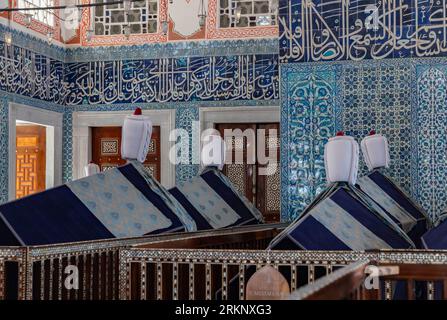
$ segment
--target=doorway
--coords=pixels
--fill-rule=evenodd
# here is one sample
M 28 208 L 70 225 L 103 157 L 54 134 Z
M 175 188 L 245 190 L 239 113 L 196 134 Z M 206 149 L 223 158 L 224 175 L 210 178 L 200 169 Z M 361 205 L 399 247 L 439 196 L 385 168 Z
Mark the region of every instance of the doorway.
M 126 164 L 126 160 L 121 158 L 121 139 L 122 127 L 91 127 L 92 144 L 92 161 L 99 165 L 101 171 L 105 171 L 112 168 Z M 160 181 L 161 166 L 160 155 L 160 126 L 153 126 L 148 155 L 143 165 L 148 169 L 150 173 L 156 180 Z
M 16 127 L 16 184 L 15 197 L 17 199 L 42 191 L 46 189 L 46 159 L 47 129 L 45 126 L 18 121 Z
M 9 106 L 8 129 L 8 150 L 10 150 L 8 157 L 8 200 L 15 200 L 17 195 L 23 196 L 62 184 L 62 125 L 63 113 L 42 109 L 21 104 L 10 102 Z M 17 128 L 23 126 L 38 126 L 35 128 L 41 128 L 41 132 L 37 133 L 23 133 L 23 134 L 45 136 L 45 145 L 42 138 L 33 142 L 34 138 L 28 140 L 24 138 L 19 140 L 20 145 L 17 149 L 17 130 L 22 130 Z M 26 148 L 31 153 L 33 147 L 35 152 L 36 148 L 30 145 L 38 146 L 38 155 L 45 150 L 44 160 L 37 161 L 36 164 L 32 164 L 33 157 L 23 157 L 20 164 L 17 160 L 17 152 L 19 155 L 23 152 L 27 155 Z M 39 172 L 35 182 L 25 175 L 25 169 L 29 171 L 36 170 Z M 23 174 L 23 180 L 16 179 L 17 173 Z M 24 167 L 19 169 L 15 168 L 19 165 Z M 15 186 L 19 182 L 21 186 Z M 32 166 L 36 166 L 33 170 Z
M 280 171 L 279 164 L 280 160 L 279 139 L 279 123 L 219 123 L 214 126 L 225 139 L 227 146 L 227 154 L 226 159 L 232 159 L 232 163 L 226 163 L 223 169 L 223 172 L 243 195 L 253 203 L 261 212 L 266 222 L 276 222 L 280 221 Z M 274 156 L 275 163 L 270 167 L 265 162 L 260 159 L 258 150 L 260 139 L 264 139 L 265 153 Z M 239 129 L 242 132 L 248 134 L 240 137 L 234 136 L 227 136 L 224 131 L 229 130 L 234 132 Z M 269 168 L 275 168 L 275 170 L 265 174 L 265 171 L 269 171 Z M 250 144 L 252 147 L 253 153 L 248 152 Z M 249 132 L 253 132 L 253 137 L 249 137 Z M 260 135 L 261 130 L 266 135 Z M 239 159 L 243 161 L 234 161 Z

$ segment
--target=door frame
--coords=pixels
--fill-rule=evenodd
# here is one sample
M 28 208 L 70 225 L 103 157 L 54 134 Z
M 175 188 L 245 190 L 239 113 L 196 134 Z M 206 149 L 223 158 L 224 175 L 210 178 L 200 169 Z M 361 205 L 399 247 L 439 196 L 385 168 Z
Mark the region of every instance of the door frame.
M 91 159 L 92 149 L 92 141 L 91 127 L 122 126 L 126 116 L 131 115 L 133 111 L 126 110 L 122 111 L 85 111 L 73 112 L 72 122 L 73 124 L 73 157 L 72 161 L 73 175 L 73 179 L 78 179 L 85 176 L 84 169 Z M 175 109 L 164 109 L 162 110 L 142 110 L 142 114 L 148 116 L 154 126 L 160 126 L 160 146 L 161 144 L 160 157 L 161 170 L 160 175 L 162 185 L 168 188 L 175 186 L 175 165 L 169 161 L 169 152 L 172 146 L 174 146 L 174 141 L 169 141 L 169 137 L 171 130 L 175 129 Z
M 255 106 L 253 107 L 212 107 L 200 108 L 199 113 L 200 129 L 200 133 L 207 129 L 215 128 L 215 124 L 224 123 L 247 123 L 251 124 L 262 123 L 279 123 L 279 129 L 278 134 L 281 134 L 280 107 L 278 106 Z M 199 140 L 198 145 L 200 151 L 201 149 L 201 139 L 197 139 Z M 280 173 L 280 186 L 282 186 L 282 175 Z M 278 217 L 281 219 L 281 209 Z M 281 207 L 281 195 L 280 197 L 280 209 Z M 277 170 L 281 170 L 280 166 Z M 281 187 L 279 192 L 281 192 L 282 187 Z
M 254 106 L 250 107 L 242 106 L 236 106 L 234 107 L 203 107 L 199 109 L 199 117 L 200 127 L 199 131 L 201 136 L 203 131 L 214 128 L 215 124 L 222 123 L 268 123 L 277 122 L 281 127 L 280 116 L 280 106 Z M 198 150 L 202 150 L 201 140 L 199 135 L 195 146 Z
M 62 135 L 63 114 L 58 112 L 43 109 L 13 102 L 9 102 L 9 116 L 8 120 L 9 132 L 9 137 L 8 148 L 9 152 L 8 159 L 8 200 L 14 200 L 16 193 L 16 159 L 15 155 L 16 145 L 16 121 L 20 120 L 33 123 L 38 125 L 42 125 L 47 127 L 46 170 L 46 188 L 50 188 L 62 184 Z
M 207 129 L 214 128 L 215 123 L 261 123 L 276 122 L 280 123 L 280 106 L 263 106 L 243 107 L 239 107 L 204 107 L 199 109 L 200 129 L 200 133 Z

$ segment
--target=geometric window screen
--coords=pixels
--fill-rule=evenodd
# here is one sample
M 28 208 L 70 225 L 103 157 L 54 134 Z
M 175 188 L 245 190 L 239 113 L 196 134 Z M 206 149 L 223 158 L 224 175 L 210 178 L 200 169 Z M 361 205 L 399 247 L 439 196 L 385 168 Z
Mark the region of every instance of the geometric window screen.
M 225 173 L 229 179 L 234 185 L 239 193 L 243 194 L 244 196 L 246 193 L 246 178 L 247 173 L 246 172 L 247 166 L 244 164 L 239 164 L 235 163 L 233 164 L 227 164 L 226 167 L 226 171 Z
M 264 26 L 277 25 L 277 12 L 278 0 L 218 0 L 219 6 L 218 10 L 219 20 L 219 27 L 222 28 L 249 27 Z
M 273 174 L 268 174 L 265 176 L 267 181 L 266 180 L 267 189 L 265 193 L 266 197 L 266 202 L 267 210 L 270 211 L 279 211 L 280 209 L 280 174 L 280 170 L 278 166 L 275 171 L 270 173 L 272 173 Z
M 113 4 L 102 6 L 98 6 L 94 8 L 94 25 L 95 35 L 117 35 L 125 33 L 125 26 L 129 25 L 131 34 L 140 34 L 155 33 L 157 32 L 158 18 L 158 0 L 142 0 L 140 1 L 131 1 L 131 6 L 128 14 L 125 12 L 123 3 L 119 4 Z
M 49 10 L 38 10 L 34 11 L 23 11 L 23 13 L 29 13 L 33 15 L 33 19 L 37 20 L 49 26 L 54 26 L 54 17 L 53 13 Z M 18 0 L 18 7 L 21 8 L 49 7 L 54 6 L 54 0 Z
M 104 163 L 106 164 L 101 164 L 101 170 L 102 172 L 118 167 L 118 165 L 116 164 L 112 164 Z
M 156 142 L 156 140 L 155 139 L 151 139 L 150 142 L 149 146 L 148 151 L 149 154 L 153 154 L 157 153 Z
M 118 147 L 119 143 L 118 139 L 110 138 L 102 138 L 101 141 L 101 155 L 106 156 L 118 155 L 119 153 Z
M 158 165 L 154 164 L 148 163 L 150 164 L 144 164 L 144 166 L 149 172 L 151 176 L 156 177 L 157 175 L 157 166 Z

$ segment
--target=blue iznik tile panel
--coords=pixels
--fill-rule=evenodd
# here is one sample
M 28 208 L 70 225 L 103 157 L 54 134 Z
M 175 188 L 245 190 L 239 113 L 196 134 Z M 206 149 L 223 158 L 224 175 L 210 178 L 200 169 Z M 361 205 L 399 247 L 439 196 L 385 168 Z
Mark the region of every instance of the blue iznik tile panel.
M 389 144 L 391 161 L 389 171 L 393 177 L 401 186 L 410 191 L 412 186 L 411 177 L 411 125 L 412 121 L 411 114 L 412 72 L 413 68 L 409 59 L 406 63 L 390 61 L 385 61 L 381 63 L 369 63 L 343 64 L 342 83 L 342 92 L 340 104 L 342 112 L 342 127 L 346 134 L 359 138 L 358 142 L 373 129 L 387 137 Z M 367 169 L 361 156 L 359 175 L 367 174 Z
M 282 197 L 282 219 L 286 220 L 296 218 L 304 208 L 325 186 L 325 176 L 323 160 L 324 142 L 338 130 L 344 130 L 346 134 L 354 136 L 359 142 L 372 129 L 385 135 L 389 142 L 391 163 L 388 173 L 399 184 L 416 198 L 434 220 L 447 205 L 447 137 L 447 65 L 445 59 L 394 59 L 381 61 L 286 64 L 281 66 L 282 81 L 281 88 Z M 360 174 L 366 173 L 366 167 L 361 159 Z
M 179 130 L 176 139 L 176 145 L 177 159 L 181 162 L 176 165 L 176 184 L 180 182 L 185 181 L 192 177 L 196 176 L 199 170 L 199 164 L 197 160 L 197 154 L 198 150 L 194 150 L 194 146 L 198 143 L 192 139 L 199 139 L 198 125 L 199 117 L 199 107 L 181 107 L 176 109 L 176 123 L 175 127 Z M 196 126 L 193 126 L 195 122 Z
M 71 48 L 65 51 L 65 62 L 83 62 L 98 61 L 121 60 L 137 60 L 186 57 L 223 56 L 228 56 L 254 54 L 278 54 L 278 40 L 275 36 L 274 38 L 244 39 L 233 39 L 214 41 L 185 41 L 162 43 L 155 43 L 140 45 L 117 46 L 81 47 Z
M 66 53 L 66 49 L 60 46 L 48 43 L 47 41 L 44 41 L 29 33 L 24 32 L 11 28 L 4 24 L 0 22 L 0 39 L 5 39 L 5 33 L 10 32 L 12 36 L 12 42 L 15 46 L 23 48 L 33 52 L 42 54 L 55 60 L 61 61 L 65 61 Z
M 72 112 L 68 110 L 63 113 L 63 149 L 62 158 L 63 156 L 62 163 L 63 167 L 62 169 L 62 173 L 63 183 L 68 182 L 72 180 L 72 168 L 73 146 L 73 137 L 72 116 Z
M 403 0 L 395 1 L 361 0 L 357 1 L 343 0 L 280 0 L 279 18 L 280 36 L 279 46 L 281 62 L 300 62 L 350 60 L 421 57 L 438 57 L 447 55 L 447 31 L 445 24 L 447 17 L 446 3 L 442 1 L 420 0 Z
M 264 54 L 256 55 L 243 55 L 171 58 L 136 60 L 122 60 L 66 63 L 65 68 L 65 82 L 67 86 L 66 101 L 67 105 L 159 102 L 160 103 L 180 101 L 259 100 L 277 99 L 279 96 L 278 63 L 276 54 Z
M 6 97 L 0 97 L 0 203 L 6 202 L 8 199 L 8 163 L 9 151 L 8 145 L 9 141 L 8 124 L 9 111 L 8 108 L 8 101 Z
M 417 175 L 415 180 L 418 182 L 418 187 L 415 191 L 419 199 L 421 200 L 433 219 L 442 211 L 446 209 L 447 201 L 447 140 L 446 136 L 447 130 L 447 65 L 436 62 L 432 64 L 421 64 L 416 67 L 417 80 L 416 103 L 415 135 L 417 146 L 417 155 L 416 159 Z
M 334 133 L 339 122 L 336 99 L 339 88 L 336 81 L 339 77 L 339 68 L 330 66 L 303 66 L 297 64 L 284 66 L 281 70 L 283 79 L 281 88 L 282 92 L 281 131 L 282 195 L 282 221 L 296 218 L 307 205 L 314 199 L 315 195 L 322 191 L 326 187 L 324 157 L 324 146 L 327 141 Z

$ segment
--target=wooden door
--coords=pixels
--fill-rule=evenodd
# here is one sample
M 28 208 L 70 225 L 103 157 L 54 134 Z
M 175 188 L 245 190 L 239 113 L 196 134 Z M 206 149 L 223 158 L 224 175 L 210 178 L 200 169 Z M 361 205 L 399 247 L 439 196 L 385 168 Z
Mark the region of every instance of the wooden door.
M 92 161 L 100 166 L 101 171 L 123 165 L 127 162 L 121 158 L 121 127 L 94 127 L 92 130 Z M 160 163 L 160 126 L 153 126 L 151 140 L 148 154 L 144 163 L 144 166 L 150 171 L 152 176 L 160 182 L 160 172 L 161 168 Z
M 233 146 L 226 149 L 226 160 L 232 159 L 231 163 L 226 164 L 223 169 L 223 173 L 233 182 L 238 191 L 254 203 L 256 202 L 256 190 L 254 187 L 257 183 L 253 180 L 256 179 L 256 166 L 255 161 L 248 161 L 247 155 L 248 145 L 250 143 L 255 143 L 255 137 L 244 136 L 242 137 L 226 137 L 225 140 L 227 146 Z M 256 125 L 252 124 L 218 124 L 216 129 L 220 132 L 221 136 L 225 136 L 225 129 L 234 130 L 239 129 L 243 132 L 249 132 L 251 129 L 254 133 L 256 129 Z M 242 162 L 237 160 L 242 159 Z
M 216 129 L 220 132 L 221 136 L 225 136 L 225 129 L 235 130 L 240 129 L 243 133 L 246 132 L 242 137 L 236 138 L 232 136 L 225 138 L 227 144 L 232 146 L 231 150 L 227 150 L 226 159 L 232 159 L 232 162 L 225 165 L 222 172 L 230 179 L 238 190 L 254 203 L 264 216 L 265 221 L 270 222 L 275 222 L 280 220 L 280 191 L 279 144 L 278 140 L 279 128 L 279 123 L 238 124 L 230 123 L 216 124 Z M 266 135 L 263 137 L 266 141 L 266 149 L 275 149 L 269 152 L 276 152 L 276 157 L 277 161 L 276 170 L 270 175 L 260 175 L 260 169 L 267 166 L 259 162 L 256 147 L 259 138 L 258 133 L 258 129 L 265 129 Z M 250 143 L 254 143 L 254 153 L 249 161 L 249 155 L 247 151 Z M 243 159 L 243 163 L 235 163 L 238 154 Z M 269 136 L 270 129 L 276 130 L 277 136 Z M 254 133 L 254 142 L 252 137 L 249 136 L 249 129 Z M 265 152 L 268 154 L 269 150 Z
M 45 190 L 46 180 L 46 127 L 37 125 L 16 125 L 16 199 L 21 198 L 37 192 Z
M 264 135 L 266 150 L 266 155 L 276 153 L 276 158 L 277 160 L 275 164 L 259 163 L 259 158 L 257 164 L 257 170 L 258 174 L 257 179 L 257 207 L 263 214 L 266 221 L 275 222 L 280 221 L 280 165 L 279 158 L 280 160 L 279 141 L 279 123 L 274 123 L 270 124 L 258 124 L 258 129 L 265 129 L 265 137 Z M 269 173 L 268 175 L 258 173 L 262 168 Z M 270 135 L 270 133 L 275 133 L 277 134 Z M 261 138 L 260 134 L 257 139 Z

